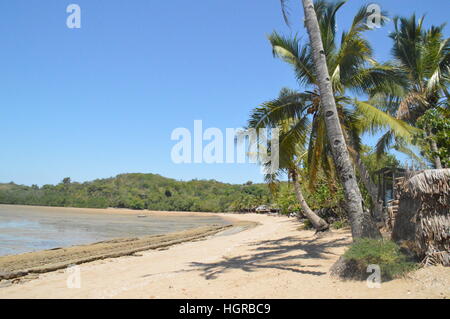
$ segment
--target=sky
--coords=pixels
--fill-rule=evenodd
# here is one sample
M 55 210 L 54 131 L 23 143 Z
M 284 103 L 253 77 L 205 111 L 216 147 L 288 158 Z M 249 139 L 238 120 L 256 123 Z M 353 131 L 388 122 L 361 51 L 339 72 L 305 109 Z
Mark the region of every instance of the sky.
M 194 120 L 203 120 L 203 128 L 216 127 L 223 131 L 244 126 L 250 111 L 264 101 L 275 98 L 282 87 L 299 88 L 290 67 L 274 57 L 266 36 L 275 30 L 287 35 L 297 33 L 301 37 L 307 37 L 302 22 L 302 12 L 299 0 L 290 2 L 292 28 L 287 27 L 283 21 L 278 0 L 198 0 L 194 1 L 112 0 L 77 0 L 67 1 L 15 0 L 0 2 L 0 183 L 13 181 L 20 184 L 56 184 L 66 177 L 80 182 L 134 172 L 153 173 L 180 180 L 211 179 L 232 183 L 261 182 L 263 178 L 256 164 L 175 164 L 171 158 L 171 150 L 177 142 L 170 139 L 172 131 L 182 126 L 193 132 Z M 378 0 L 378 4 L 391 15 L 427 14 L 425 25 L 447 22 L 450 5 L 449 0 Z M 384 27 L 366 34 L 374 49 L 376 58 L 382 61 L 389 59 L 390 40 L 387 35 L 393 28 L 391 22 Z M 338 14 L 339 33 L 347 29 L 355 12 L 368 1 L 350 0 Z M 81 7 L 81 29 L 68 29 L 66 7 L 73 2 Z M 375 139 L 367 137 L 363 140 L 372 146 Z

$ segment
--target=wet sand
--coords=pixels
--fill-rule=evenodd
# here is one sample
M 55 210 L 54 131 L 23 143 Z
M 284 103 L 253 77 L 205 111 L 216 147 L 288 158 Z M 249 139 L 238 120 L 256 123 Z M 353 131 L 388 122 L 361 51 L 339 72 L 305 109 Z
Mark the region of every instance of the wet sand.
M 0 280 L 14 280 L 18 278 L 23 281 L 34 276 L 33 274 L 49 272 L 96 260 L 131 255 L 144 250 L 159 249 L 184 242 L 195 240 L 221 232 L 233 227 L 231 222 L 212 214 L 202 213 L 167 212 L 121 209 L 93 209 L 48 207 L 32 206 L 0 205 L 3 220 L 10 220 L 6 224 L 16 224 L 12 228 L 1 228 L 20 238 L 25 237 L 29 242 L 34 238 L 28 234 L 33 231 L 39 233 L 39 239 L 46 238 L 42 236 L 62 237 L 54 238 L 52 242 L 64 243 L 72 241 L 80 241 L 89 243 L 82 245 L 68 245 L 18 254 L 12 254 L 0 257 Z M 238 222 L 232 231 L 238 231 L 252 226 L 252 223 Z M 134 237 L 122 237 L 99 241 L 93 238 L 105 238 L 131 233 Z M 51 232 L 46 228 L 55 228 L 57 232 Z M 180 231 L 169 231 L 172 229 L 177 230 L 186 228 Z M 64 238 L 72 235 L 77 238 Z M 150 233 L 155 233 L 155 235 L 142 235 Z M 28 229 L 30 223 L 34 226 Z M 134 218 L 136 217 L 150 217 L 148 218 Z M 89 234 L 96 233 L 96 237 Z M 99 232 L 103 233 L 100 237 Z
M 442 267 L 429 267 L 410 274 L 405 278 L 382 283 L 380 288 L 369 288 L 365 282 L 341 281 L 330 276 L 328 272 L 331 266 L 345 250 L 351 241 L 350 231 L 346 229 L 333 231 L 330 235 L 317 239 L 312 231 L 298 231 L 299 224 L 295 219 L 255 214 L 232 215 L 220 214 L 220 216 L 238 221 L 250 221 L 259 224 L 255 227 L 236 232 L 231 229 L 194 241 L 184 242 L 170 246 L 163 250 L 154 249 L 139 252 L 139 256 L 126 256 L 93 261 L 80 265 L 80 288 L 69 288 L 67 284 L 70 274 L 62 270 L 36 275 L 37 279 L 14 282 L 7 280 L 0 281 L 0 298 L 450 298 L 450 269 Z
M 101 259 L 111 258 L 131 255 L 141 251 L 153 249 L 159 249 L 184 242 L 188 241 L 197 240 L 204 237 L 213 235 L 228 228 L 233 227 L 230 225 L 212 225 L 164 235 L 160 235 L 146 236 L 138 238 L 125 238 L 100 242 L 87 245 L 74 246 L 66 248 L 60 248 L 35 252 L 0 257 L 0 279 L 13 279 L 23 277 L 32 274 L 43 273 L 65 268 L 71 265 L 76 265 Z
M 212 214 L 201 214 L 159 212 L 118 209 L 92 209 L 5 205 L 0 205 L 0 256 L 10 255 L 76 245 L 81 245 L 120 238 L 135 237 L 170 233 L 215 224 L 228 224 L 224 219 Z

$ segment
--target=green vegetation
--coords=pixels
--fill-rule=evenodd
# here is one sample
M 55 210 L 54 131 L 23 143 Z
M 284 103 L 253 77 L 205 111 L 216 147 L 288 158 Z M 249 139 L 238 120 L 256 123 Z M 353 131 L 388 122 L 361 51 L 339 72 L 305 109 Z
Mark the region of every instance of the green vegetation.
M 235 185 L 223 183 L 212 180 L 193 180 L 185 182 L 167 178 L 154 174 L 124 174 L 111 178 L 103 179 L 82 183 L 73 182 L 67 177 L 59 185 L 29 186 L 17 185 L 13 183 L 5 184 L 0 184 L 0 204 L 17 204 L 74 207 L 105 208 L 109 207 L 158 210 L 218 212 L 225 211 L 242 211 L 249 210 L 259 205 L 266 204 L 270 198 L 267 186 L 260 184 L 253 184 Z M 242 201 L 242 205 L 235 207 L 237 198 Z
M 280 135 L 279 152 L 279 163 L 277 171 L 266 172 L 265 179 L 268 183 L 272 191 L 276 191 L 279 184 L 279 175 L 286 174 L 292 181 L 294 188 L 294 194 L 303 214 L 310 220 L 316 230 L 323 231 L 329 228 L 328 223 L 316 214 L 310 207 L 305 199 L 301 185 L 302 177 L 299 167 L 306 162 L 306 153 L 307 138 L 310 126 L 310 122 L 304 107 L 304 96 L 294 91 L 287 89 L 282 89 L 277 99 L 265 103 L 260 107 L 254 109 L 250 116 L 248 123 L 248 127 L 252 129 L 260 129 L 266 126 L 273 127 L 278 127 Z M 292 108 L 297 109 L 298 118 L 287 117 L 284 113 L 278 114 L 278 110 L 284 108 L 287 104 Z M 271 166 L 272 165 L 268 162 L 261 165 Z M 284 209 L 286 208 L 286 203 L 282 202 Z M 258 140 L 254 142 L 258 145 Z
M 195 211 L 253 211 L 257 206 L 268 204 L 279 209 L 281 213 L 302 212 L 317 230 L 325 228 L 331 223 L 336 229 L 347 224 L 343 218 L 328 220 L 324 214 L 347 211 L 350 216 L 353 237 L 376 237 L 380 235 L 373 221 L 381 220 L 381 205 L 378 200 L 378 191 L 373 172 L 383 167 L 396 167 L 400 164 L 388 151 L 393 149 L 406 154 L 424 167 L 442 168 L 450 166 L 450 122 L 449 118 L 450 38 L 445 38 L 444 25 L 423 27 L 424 18 L 408 17 L 393 17 L 394 31 L 388 36 L 392 44 L 391 61 L 376 61 L 366 34 L 371 31 L 366 23 L 370 13 L 364 5 L 355 14 L 348 30 L 339 33 L 338 16 L 346 1 L 317 0 L 305 9 L 305 23 L 309 31 L 313 29 L 316 35 L 310 39 L 274 32 L 268 36 L 274 56 L 290 65 L 299 85 L 295 90 L 283 88 L 277 97 L 253 109 L 246 127 L 256 129 L 274 127 L 280 128 L 279 153 L 279 170 L 266 176 L 268 187 L 262 184 L 231 185 L 214 181 L 197 180 L 182 182 L 151 174 L 125 174 L 112 178 L 83 183 L 73 182 L 67 177 L 58 185 L 30 186 L 0 183 L 0 203 L 84 207 L 119 207 L 137 209 Z M 365 134 L 373 135 L 383 133 L 373 150 L 362 144 L 361 136 Z M 286 0 L 282 0 L 284 15 L 286 19 Z M 331 86 L 332 91 L 323 92 L 325 86 Z M 384 12 L 380 24 L 386 23 Z M 281 181 L 287 177 L 289 182 Z M 264 166 L 271 163 L 259 163 Z
M 389 240 L 385 240 L 362 238 L 364 239 L 357 239 L 344 254 L 343 259 L 355 261 L 362 273 L 366 273 L 367 266 L 372 265 L 379 265 L 381 271 L 382 279 L 389 280 L 402 275 L 409 271 L 413 270 L 418 266 L 413 262 L 408 260 L 407 256 L 402 253 L 399 246 L 395 243 Z
M 314 6 L 319 23 L 317 27 L 322 35 L 323 44 L 290 35 L 286 37 L 274 31 L 268 38 L 274 55 L 291 66 L 300 85 L 300 91 L 283 88 L 277 98 L 263 103 L 253 110 L 248 121 L 248 128 L 276 127 L 280 128 L 280 171 L 274 177 L 266 179 L 272 184 L 280 173 L 287 174 L 292 180 L 296 197 L 302 211 L 317 229 L 328 226 L 311 209 L 314 204 L 303 194 L 304 190 L 299 184 L 307 184 L 311 191 L 317 190 L 318 176 L 323 176 L 329 185 L 326 185 L 328 192 L 321 190 L 321 195 L 328 196 L 317 201 L 321 204 L 332 197 L 339 198 L 345 194 L 346 211 L 352 216 L 352 234 L 357 237 L 379 237 L 380 235 L 368 212 L 362 208 L 361 203 L 378 204 L 378 194 L 376 185 L 369 175 L 370 170 L 362 160 L 362 150 L 361 135 L 388 128 L 393 136 L 410 140 L 415 129 L 401 120 L 363 100 L 354 97 L 355 91 L 365 98 L 403 81 L 402 73 L 393 64 L 376 62 L 370 44 L 364 37 L 364 33 L 370 31 L 366 24 L 368 17 L 367 7 L 363 6 L 355 15 L 350 29 L 340 35 L 336 32 L 337 28 L 337 14 L 346 1 L 329 2 L 317 0 Z M 330 75 L 333 91 L 326 95 L 322 90 L 327 84 L 321 85 L 318 63 L 314 53 L 315 46 L 319 47 L 315 51 L 327 52 L 322 62 Z M 357 175 L 367 191 L 362 196 L 357 180 L 352 177 Z M 371 215 L 381 219 L 381 207 L 377 205 L 376 212 Z M 287 201 L 281 201 L 282 210 L 289 206 Z M 355 166 L 358 173 L 353 172 Z
M 398 82 L 377 92 L 371 93 L 371 101 L 377 107 L 403 120 L 417 129 L 414 135 L 423 137 L 418 139 L 393 134 L 392 130 L 387 131 L 380 139 L 377 144 L 377 153 L 381 154 L 391 148 L 404 153 L 421 163 L 422 159 L 414 153 L 410 146 L 414 145 L 420 149 L 421 155 L 433 163 L 434 168 L 447 167 L 442 162 L 446 155 L 441 153 L 432 142 L 439 136 L 433 136 L 437 129 L 442 129 L 444 136 L 448 136 L 449 127 L 437 122 L 436 112 L 440 109 L 448 111 L 448 99 L 450 95 L 448 90 L 450 70 L 450 39 L 445 37 L 444 32 L 445 24 L 437 26 L 433 25 L 427 29 L 424 26 L 424 16 L 417 18 L 415 14 L 409 17 L 393 17 L 394 31 L 389 36 L 392 40 L 392 57 L 398 67 L 398 73 L 403 75 L 404 80 Z M 427 120 L 432 120 L 429 127 Z
M 307 187 L 302 186 L 302 191 L 306 200 L 309 204 L 310 208 L 315 211 L 322 208 L 333 208 L 340 207 L 344 198 L 343 195 L 342 188 L 333 184 L 331 185 L 327 182 L 325 177 L 319 177 L 316 183 L 316 187 L 312 190 Z M 300 211 L 300 205 L 295 195 L 293 186 L 289 183 L 281 183 L 278 188 L 278 189 L 273 198 L 274 204 L 279 208 L 281 213 L 287 214 L 292 212 L 296 212 Z M 301 171 L 306 174 L 305 170 Z
M 280 213 L 285 214 L 301 211 L 299 202 L 296 198 L 293 185 L 289 182 L 279 182 L 277 192 L 271 193 L 267 184 L 254 184 L 250 182 L 240 185 L 223 183 L 213 180 L 201 180 L 179 181 L 154 174 L 122 174 L 112 178 L 100 179 L 88 182 L 80 183 L 72 181 L 69 177 L 64 178 L 58 185 L 31 186 L 19 185 L 12 183 L 0 184 L 0 204 L 15 204 L 70 207 L 99 208 L 113 207 L 121 208 L 160 210 L 222 212 L 228 211 L 245 212 L 253 211 L 258 205 L 269 205 L 279 209 Z M 319 172 L 314 189 L 302 185 L 302 190 L 306 200 L 313 211 L 323 208 L 337 208 L 342 210 L 343 193 L 341 186 Z M 308 178 L 306 169 L 299 169 L 299 174 L 304 181 Z M 367 156 L 363 155 L 364 161 Z
M 387 153 L 380 154 L 378 157 L 376 153 L 374 153 L 372 148 L 363 145 L 361 148 L 362 161 L 365 165 L 369 172 L 375 172 L 383 168 L 389 167 L 393 168 L 394 167 L 399 167 L 400 163 L 394 155 Z M 372 178 L 375 176 L 371 176 Z
M 431 109 L 425 112 L 417 121 L 417 126 L 423 130 L 416 135 L 416 143 L 421 145 L 421 155 L 432 162 L 439 157 L 442 167 L 450 167 L 450 109 L 440 107 L 435 109 Z
M 298 230 L 309 230 L 314 229 L 314 227 L 311 221 L 307 219 L 305 220 L 304 220 L 302 225 L 299 228 L 298 226 Z
M 335 229 L 339 229 L 349 226 L 348 222 L 345 220 L 340 220 L 335 222 L 330 226 Z
M 305 24 L 309 37 L 286 36 L 274 31 L 268 38 L 272 47 L 273 55 L 291 66 L 299 85 L 295 90 L 283 88 L 277 98 L 262 103 L 251 112 L 247 128 L 279 127 L 280 170 L 265 178 L 275 195 L 275 202 L 282 212 L 300 210 L 318 231 L 321 225 L 329 222 L 315 210 L 331 207 L 345 208 L 350 218 L 353 237 L 381 238 L 375 222 L 383 221 L 382 205 L 378 198 L 378 188 L 375 183 L 374 172 L 382 167 L 396 167 L 400 164 L 388 151 L 392 149 L 406 154 L 423 168 L 432 163 L 435 168 L 447 167 L 449 163 L 449 140 L 450 129 L 448 108 L 450 65 L 450 39 L 444 36 L 444 25 L 423 28 L 423 18 L 409 17 L 393 17 L 394 31 L 389 36 L 392 41 L 392 60 L 383 62 L 375 60 L 372 47 L 364 35 L 371 30 L 366 23 L 370 14 L 366 4 L 355 13 L 350 29 L 338 34 L 338 15 L 347 1 L 315 0 L 305 0 L 303 4 Z M 372 134 L 383 133 L 373 150 L 362 145 L 361 135 Z M 279 187 L 279 175 L 288 176 L 294 186 Z M 287 0 L 281 1 L 285 21 L 289 24 Z M 382 12 L 381 25 L 388 21 L 386 13 Z M 271 163 L 259 163 L 268 167 Z

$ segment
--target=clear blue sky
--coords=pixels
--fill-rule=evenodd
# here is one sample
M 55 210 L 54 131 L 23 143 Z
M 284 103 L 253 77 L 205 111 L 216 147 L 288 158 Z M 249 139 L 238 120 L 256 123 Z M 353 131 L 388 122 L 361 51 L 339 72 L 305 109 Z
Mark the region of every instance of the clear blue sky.
M 257 166 L 249 164 L 172 164 L 170 151 L 175 142 L 170 140 L 171 131 L 179 126 L 192 129 L 194 120 L 202 119 L 205 127 L 243 127 L 251 109 L 263 101 L 274 98 L 282 86 L 297 87 L 292 71 L 273 56 L 265 35 L 275 30 L 285 33 L 296 32 L 305 37 L 301 22 L 300 0 L 291 1 L 293 27 L 290 31 L 283 22 L 278 0 L 198 0 L 194 1 L 104 0 L 43 1 L 39 0 L 15 0 L 0 2 L 0 182 L 12 181 L 24 184 L 38 184 L 57 183 L 67 176 L 79 182 L 129 172 L 151 172 L 178 179 L 204 178 L 236 183 L 262 180 Z M 450 5 L 449 0 L 384 0 L 376 2 L 391 14 L 409 15 L 414 11 L 420 14 L 427 13 L 426 23 L 440 24 L 447 21 Z M 389 58 L 390 41 L 386 34 L 393 29 L 391 24 L 368 35 L 380 60 Z M 78 3 L 82 10 L 82 29 L 66 28 L 66 6 L 71 3 Z M 354 12 L 367 1 L 350 0 L 339 15 L 339 26 L 346 30 Z

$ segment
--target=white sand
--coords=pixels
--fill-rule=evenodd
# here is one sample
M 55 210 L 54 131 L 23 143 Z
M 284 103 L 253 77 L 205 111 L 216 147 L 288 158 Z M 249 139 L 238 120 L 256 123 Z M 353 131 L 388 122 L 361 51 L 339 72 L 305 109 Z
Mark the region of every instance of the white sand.
M 244 215 L 231 215 L 235 219 L 261 222 L 259 226 L 242 232 L 216 236 L 200 241 L 183 243 L 164 250 L 144 251 L 140 257 L 131 256 L 92 262 L 80 266 L 81 274 L 81 288 L 67 288 L 67 281 L 69 274 L 62 271 L 53 272 L 41 275 L 37 279 L 0 288 L 0 298 L 450 298 L 450 268 L 432 267 L 420 270 L 405 279 L 398 279 L 382 284 L 380 288 L 368 288 L 365 282 L 342 282 L 331 277 L 327 273 L 331 265 L 344 251 L 350 240 L 349 230 L 334 231 L 332 235 L 320 239 L 315 238 L 312 231 L 298 231 L 298 222 L 294 219 L 253 214 Z

